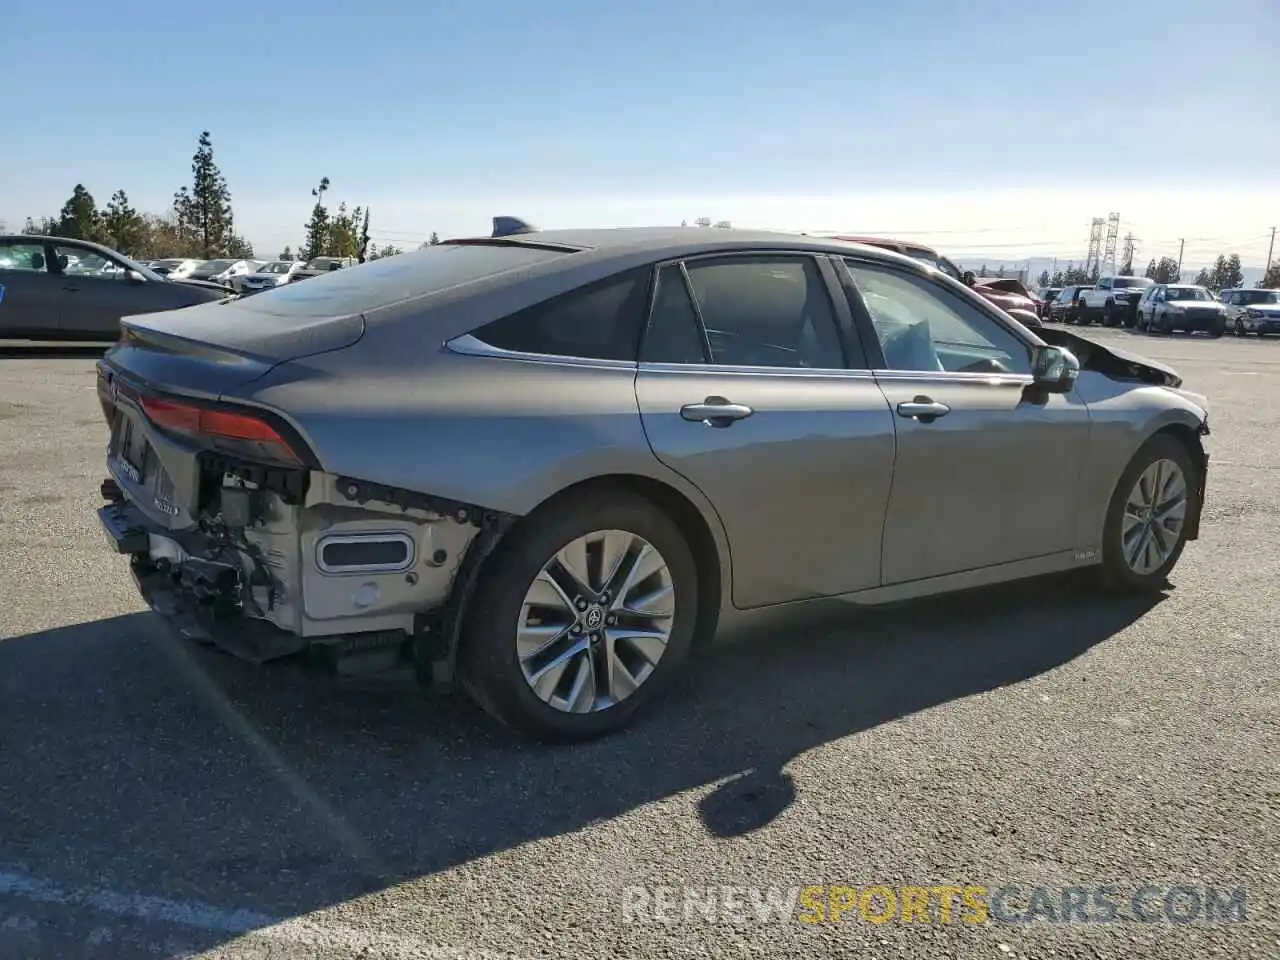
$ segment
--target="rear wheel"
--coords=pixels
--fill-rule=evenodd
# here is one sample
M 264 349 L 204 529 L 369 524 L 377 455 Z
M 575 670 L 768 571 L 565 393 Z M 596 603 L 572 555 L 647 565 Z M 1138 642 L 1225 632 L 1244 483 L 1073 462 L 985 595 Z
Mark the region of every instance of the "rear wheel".
M 1103 559 L 1100 578 L 1111 589 L 1134 591 L 1160 590 L 1165 585 L 1185 546 L 1188 526 L 1199 487 L 1195 467 L 1185 447 L 1174 437 L 1162 434 L 1154 437 L 1141 447 L 1120 478 L 1110 502 L 1103 533 Z
M 649 500 L 623 491 L 599 491 L 545 508 L 524 522 L 480 581 L 463 634 L 463 686 L 485 710 L 507 726 L 538 739 L 579 741 L 605 735 L 625 726 L 677 671 L 688 653 L 697 616 L 698 584 L 693 554 L 676 524 Z

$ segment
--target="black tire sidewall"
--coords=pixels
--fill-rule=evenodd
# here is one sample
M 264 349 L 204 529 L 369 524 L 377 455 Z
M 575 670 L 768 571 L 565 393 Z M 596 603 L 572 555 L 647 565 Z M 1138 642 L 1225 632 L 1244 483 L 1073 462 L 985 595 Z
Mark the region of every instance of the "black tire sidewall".
M 463 631 L 461 657 L 463 686 L 485 710 L 508 727 L 537 739 L 552 741 L 580 741 L 602 736 L 623 727 L 675 677 L 691 646 L 697 617 L 698 591 L 697 567 L 688 543 L 673 520 L 651 501 L 626 491 L 593 492 L 544 507 L 521 523 L 483 571 Z M 665 650 L 651 677 L 635 692 L 614 707 L 591 714 L 567 714 L 544 703 L 529 686 L 517 660 L 515 635 L 525 595 L 544 564 L 559 550 L 578 537 L 597 531 L 617 529 L 637 534 L 652 544 L 667 562 L 675 589 L 676 618 Z
M 1170 434 L 1157 434 L 1142 445 L 1123 472 L 1114 489 L 1104 525 L 1102 574 L 1105 584 L 1114 588 L 1135 591 L 1159 590 L 1166 585 L 1169 574 L 1178 562 L 1187 542 L 1187 533 L 1193 510 L 1200 509 L 1194 500 L 1200 488 L 1198 470 L 1184 445 Z M 1183 471 L 1188 490 L 1188 515 L 1176 546 L 1164 563 L 1154 572 L 1142 576 L 1130 569 L 1123 556 L 1122 536 L 1124 507 L 1138 477 L 1153 462 L 1162 459 L 1174 460 Z

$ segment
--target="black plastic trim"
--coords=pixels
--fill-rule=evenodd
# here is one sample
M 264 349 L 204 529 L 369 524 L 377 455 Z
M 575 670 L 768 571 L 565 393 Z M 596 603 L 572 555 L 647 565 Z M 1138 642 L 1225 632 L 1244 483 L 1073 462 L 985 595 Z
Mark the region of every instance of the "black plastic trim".
M 469 524 L 482 530 L 502 527 L 511 516 L 473 504 L 348 477 L 338 477 L 337 482 L 338 492 L 345 500 L 363 505 L 370 502 L 378 502 L 394 506 L 403 510 L 418 509 L 436 513 L 449 518 L 460 524 Z

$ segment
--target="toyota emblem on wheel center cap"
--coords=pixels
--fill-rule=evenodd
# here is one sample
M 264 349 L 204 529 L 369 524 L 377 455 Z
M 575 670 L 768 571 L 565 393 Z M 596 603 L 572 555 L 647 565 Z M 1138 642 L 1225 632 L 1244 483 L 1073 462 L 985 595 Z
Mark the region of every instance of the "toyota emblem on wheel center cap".
M 604 612 L 602 608 L 599 604 L 592 604 L 586 612 L 584 618 L 587 628 L 593 630 L 597 629 L 602 625 L 604 618 Z

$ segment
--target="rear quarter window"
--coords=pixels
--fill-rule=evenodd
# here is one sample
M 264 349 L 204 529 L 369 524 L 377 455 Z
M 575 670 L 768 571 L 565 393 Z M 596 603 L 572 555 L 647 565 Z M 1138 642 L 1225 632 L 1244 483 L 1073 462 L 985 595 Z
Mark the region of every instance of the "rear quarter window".
M 439 244 L 420 251 L 384 258 L 280 286 L 239 301 L 238 306 L 247 312 L 290 317 L 324 317 L 363 313 L 510 271 L 523 269 L 567 255 L 563 252 L 510 245 L 459 245 Z
M 492 322 L 472 332 L 473 337 L 492 347 L 522 353 L 585 359 L 635 361 L 647 310 L 651 271 L 647 267 L 623 273 L 563 294 Z

